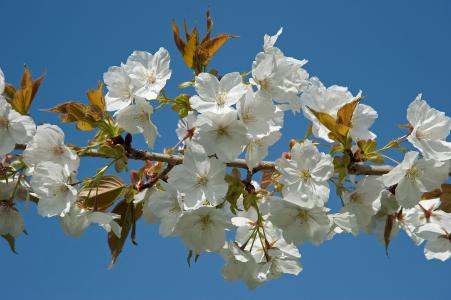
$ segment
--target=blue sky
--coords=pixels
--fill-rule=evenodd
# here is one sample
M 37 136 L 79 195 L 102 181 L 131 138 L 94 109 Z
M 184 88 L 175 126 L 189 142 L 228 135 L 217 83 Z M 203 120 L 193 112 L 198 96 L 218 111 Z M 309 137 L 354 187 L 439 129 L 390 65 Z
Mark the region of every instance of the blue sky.
M 420 91 L 433 107 L 451 114 L 451 96 L 449 92 L 451 61 L 451 1 L 222 1 L 9 1 L 1 0 L 0 5 L 1 25 L 0 65 L 9 81 L 17 84 L 25 62 L 36 76 L 47 70 L 47 77 L 35 101 L 32 112 L 37 123 L 59 123 L 56 115 L 38 111 L 67 100 L 83 100 L 87 89 L 94 88 L 108 67 L 123 62 L 134 49 L 154 52 L 161 46 L 170 50 L 173 75 L 167 86 L 169 95 L 176 96 L 176 84 L 191 79 L 191 72 L 185 66 L 173 43 L 170 22 L 174 18 L 180 23 L 184 17 L 203 26 L 206 7 L 211 7 L 216 33 L 227 32 L 241 37 L 227 43 L 210 64 L 224 73 L 235 71 L 249 71 L 255 54 L 261 50 L 263 34 L 276 32 L 281 25 L 285 29 L 277 45 L 289 56 L 308 59 L 307 70 L 327 85 L 336 84 L 347 86 L 355 93 L 361 89 L 367 97 L 365 101 L 379 111 L 379 118 L 373 128 L 382 143 L 403 133 L 396 125 L 406 123 L 405 109 Z M 220 274 L 222 259 L 215 255 L 204 255 L 189 270 L 186 264 L 186 250 L 179 239 L 160 239 L 156 226 L 139 223 L 137 248 L 128 244 L 113 270 L 107 270 L 109 255 L 105 234 L 100 228 L 92 227 L 79 240 L 64 236 L 56 219 L 38 218 L 34 204 L 21 208 L 25 216 L 28 236 L 21 236 L 17 242 L 19 255 L 11 254 L 4 243 L 0 243 L 0 298 L 5 300 L 16 299 L 169 299 L 301 299 L 447 299 L 451 262 L 425 261 L 422 247 L 416 247 L 403 233 L 392 243 L 390 259 L 385 256 L 383 247 L 371 236 L 354 237 L 343 235 L 318 247 L 307 244 L 301 247 L 303 271 L 298 277 L 285 276 L 250 292 L 242 283 L 225 283 Z M 176 114 L 165 108 L 154 115 L 162 137 L 157 142 L 157 150 L 175 143 Z M 284 149 L 289 138 L 302 136 L 307 123 L 302 116 L 287 114 L 283 140 L 271 150 L 270 159 L 276 158 Z M 67 142 L 84 144 L 89 136 L 73 130 L 73 125 L 62 125 L 68 135 Z M 91 175 L 103 161 L 84 160 L 81 175 Z M 333 207 L 339 200 L 333 197 L 329 200 Z

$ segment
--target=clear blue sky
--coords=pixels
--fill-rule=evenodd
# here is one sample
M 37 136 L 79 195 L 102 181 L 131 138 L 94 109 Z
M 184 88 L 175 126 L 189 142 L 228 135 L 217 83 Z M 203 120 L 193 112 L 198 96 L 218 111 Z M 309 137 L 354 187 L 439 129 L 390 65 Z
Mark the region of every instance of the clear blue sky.
M 171 54 L 172 79 L 168 84 L 168 95 L 177 95 L 176 83 L 190 79 L 190 72 L 183 63 L 173 43 L 170 23 L 173 17 L 180 23 L 185 15 L 190 21 L 197 20 L 203 27 L 205 10 L 210 4 L 217 34 L 225 31 L 242 37 L 227 43 L 210 64 L 223 72 L 250 70 L 252 60 L 261 49 L 263 34 L 276 32 L 281 25 L 285 29 L 277 45 L 288 55 L 308 59 L 307 70 L 328 85 L 338 84 L 350 87 L 353 92 L 363 89 L 367 102 L 379 112 L 379 119 L 373 127 L 381 142 L 402 134 L 395 125 L 405 123 L 405 110 L 417 93 L 422 92 L 432 106 L 451 114 L 450 74 L 451 66 L 451 1 L 437 1 L 247 1 L 42 1 L 0 0 L 1 31 L 0 64 L 8 80 L 17 84 L 24 63 L 28 64 L 35 76 L 47 70 L 47 77 L 33 107 L 33 116 L 37 122 L 59 123 L 56 115 L 37 111 L 63 101 L 84 99 L 85 90 L 95 87 L 108 67 L 124 61 L 133 50 L 155 51 L 161 46 L 167 48 Z M 448 299 L 451 274 L 451 262 L 425 261 L 422 247 L 416 247 L 403 233 L 391 244 L 391 258 L 385 256 L 383 247 L 371 236 L 354 237 L 343 235 L 318 247 L 307 244 L 301 247 L 303 271 L 298 277 L 288 276 L 268 283 L 254 291 L 247 290 L 242 283 L 225 283 L 220 275 L 222 259 L 216 255 L 204 255 L 189 270 L 186 264 L 186 250 L 179 239 L 159 238 L 157 227 L 140 223 L 138 230 L 138 247 L 127 245 L 114 270 L 107 270 L 109 255 L 105 234 L 100 228 L 92 227 L 79 240 L 64 236 L 56 220 L 37 217 L 34 205 L 30 204 L 25 214 L 28 236 L 21 236 L 17 242 L 19 255 L 11 255 L 4 242 L 0 243 L 0 296 L 1 300 L 38 299 L 215 299 L 403 299 Z M 157 149 L 175 142 L 176 114 L 165 108 L 154 116 L 162 136 L 157 142 Z M 288 138 L 302 135 L 307 123 L 303 117 L 288 114 L 283 141 L 271 150 L 271 159 L 284 149 Z M 63 126 L 70 137 L 67 142 L 86 143 L 87 136 L 74 131 L 72 125 Z M 98 163 L 85 160 L 81 175 L 91 175 Z M 338 203 L 336 197 L 329 200 Z

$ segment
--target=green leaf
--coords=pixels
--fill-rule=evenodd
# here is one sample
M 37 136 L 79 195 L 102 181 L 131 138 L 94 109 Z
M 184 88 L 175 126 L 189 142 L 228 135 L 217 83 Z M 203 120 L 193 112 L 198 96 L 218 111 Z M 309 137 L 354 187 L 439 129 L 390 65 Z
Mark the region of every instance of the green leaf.
M 238 209 L 237 205 L 237 201 L 239 198 L 244 192 L 244 187 L 241 182 L 240 174 L 237 168 L 233 168 L 231 174 L 226 174 L 225 179 L 225 180 L 229 185 L 225 198 L 226 201 L 229 202 L 231 211 L 235 214 Z
M 249 193 L 245 191 L 243 195 L 243 205 L 245 210 L 247 211 L 249 210 L 251 206 L 255 205 L 258 199 L 258 197 L 257 195 L 253 193 Z

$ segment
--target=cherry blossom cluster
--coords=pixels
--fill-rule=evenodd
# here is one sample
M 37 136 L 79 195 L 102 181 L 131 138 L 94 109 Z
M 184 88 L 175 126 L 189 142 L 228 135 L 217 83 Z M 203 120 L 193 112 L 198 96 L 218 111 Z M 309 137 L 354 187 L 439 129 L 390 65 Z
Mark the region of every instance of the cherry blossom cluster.
M 451 215 L 441 197 L 450 172 L 451 143 L 446 141 L 451 129 L 451 119 L 442 112 L 430 107 L 420 94 L 407 108 L 408 132 L 406 138 L 416 151 L 405 151 L 404 159 L 384 175 L 347 176 L 339 179 L 334 147 L 328 154 L 318 150 L 318 140 L 335 143 L 330 127 L 317 114 L 322 113 L 335 118 L 342 118 L 340 109 L 361 97 L 361 92 L 354 96 L 346 87 L 335 85 L 327 87 L 316 77 L 311 77 L 304 67 L 308 61 L 286 56 L 275 44 L 283 29 L 273 36 L 265 35 L 263 51 L 257 54 L 250 73 L 233 72 L 220 76 L 215 72 L 199 72 L 191 83 L 195 94 L 189 97 L 190 112 L 178 122 L 176 133 L 180 142 L 167 153 L 171 155 L 176 151 L 184 157 L 181 164 L 171 165 L 166 176 L 143 185 L 145 174 L 131 184 L 131 201 L 135 207 L 141 206 L 145 222 L 159 224 L 161 236 L 181 237 L 191 255 L 200 255 L 206 252 L 218 253 L 226 260 L 222 272 L 224 280 L 243 280 L 250 289 L 284 274 L 298 275 L 302 270 L 299 248 L 305 241 L 318 245 L 342 233 L 374 233 L 385 246 L 401 229 L 418 245 L 425 243 L 424 253 L 427 259 L 451 259 Z M 18 237 L 25 229 L 24 220 L 15 205 L 18 200 L 36 199 L 38 212 L 42 217 L 58 217 L 63 231 L 70 236 L 78 237 L 92 224 L 97 224 L 118 237 L 123 236 L 119 214 L 84 205 L 80 192 L 85 183 L 76 179 L 82 153 L 66 144 L 64 132 L 56 125 L 45 124 L 36 126 L 31 117 L 17 113 L 4 97 L 0 97 L 0 235 Z M 110 67 L 103 77 L 108 92 L 105 96 L 106 110 L 113 113 L 113 121 L 118 128 L 130 134 L 142 134 L 149 149 L 153 148 L 158 135 L 157 128 L 150 118 L 156 109 L 151 102 L 171 102 L 165 95 L 161 101 L 165 85 L 171 76 L 169 52 L 161 47 L 155 54 L 139 51 L 134 51 L 123 65 Z M 290 111 L 303 114 L 311 123 L 311 133 L 303 139 L 292 142 L 287 152 L 274 162 L 275 168 L 261 184 L 253 178 L 271 146 L 279 141 L 284 123 L 284 113 Z M 359 102 L 353 111 L 347 135 L 353 144 L 346 151 L 356 154 L 358 141 L 374 140 L 377 135 L 369 130 L 378 115 L 372 107 Z M 327 207 L 332 183 L 342 200 L 341 210 L 334 212 Z M 248 170 L 242 173 L 230 169 L 229 164 L 242 157 Z M 4 76 L 0 69 L 0 95 L 5 90 Z M 96 178 L 103 177 L 109 165 L 96 173 Z M 26 145 L 22 153 L 15 152 L 16 145 Z

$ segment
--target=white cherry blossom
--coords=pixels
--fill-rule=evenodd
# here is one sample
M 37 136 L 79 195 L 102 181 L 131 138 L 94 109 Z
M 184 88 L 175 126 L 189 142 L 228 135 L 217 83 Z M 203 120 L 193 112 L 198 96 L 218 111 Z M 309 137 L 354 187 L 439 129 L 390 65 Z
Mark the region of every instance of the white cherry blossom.
M 253 289 L 255 288 L 263 282 L 261 277 L 259 277 L 259 272 L 260 266 L 256 263 L 254 258 L 249 252 L 241 250 L 238 246 L 234 241 L 227 241 L 224 246 L 220 253 L 224 259 L 225 259 L 226 263 L 222 269 L 222 275 L 226 281 L 243 280 L 248 288 Z
M 190 145 L 193 141 L 193 137 L 195 133 L 196 129 L 197 116 L 196 115 L 193 111 L 190 111 L 186 117 L 182 119 L 180 119 L 177 125 L 176 133 L 179 140 L 180 141 L 184 143 L 186 145 Z
M 3 72 L 1 68 L 0 69 L 0 98 L 2 97 L 1 95 L 3 94 L 5 86 L 5 77 Z
M 8 178 L 7 180 L 0 177 L 0 200 L 28 200 L 29 198 L 30 188 L 29 184 L 26 179 L 22 175 L 20 183 L 18 182 L 20 175 L 16 175 L 16 176 Z
M 160 223 L 160 219 L 156 216 L 154 212 L 150 207 L 154 199 L 155 191 L 156 193 L 157 189 L 155 186 L 151 186 L 153 187 L 147 188 L 139 192 L 134 196 L 134 201 L 133 199 L 134 204 L 142 203 L 143 205 L 143 217 L 146 223 L 152 224 L 156 224 Z
M 120 219 L 120 215 L 108 212 L 94 211 L 90 211 L 79 208 L 77 205 L 73 205 L 68 213 L 63 216 L 60 220 L 60 224 L 63 230 L 66 234 L 74 237 L 78 237 L 92 224 L 97 224 L 101 227 L 107 232 L 113 232 L 119 239 L 121 236 L 121 226 L 114 220 Z
M 240 211 L 238 211 L 237 215 L 231 218 L 232 224 L 237 227 L 235 240 L 241 246 L 245 244 L 249 239 L 254 231 L 257 224 L 258 218 L 258 213 L 254 207 L 250 207 L 247 211 L 245 210 L 242 202 L 244 198 L 241 198 L 237 205 Z M 270 202 L 273 201 L 271 197 L 265 197 L 259 201 L 259 210 L 262 218 L 265 223 L 269 216 L 270 208 Z
M 448 220 L 442 222 L 436 223 L 428 223 L 420 227 L 417 234 L 423 239 L 427 240 L 424 251 L 426 258 L 430 260 L 433 259 L 437 259 L 443 261 L 445 261 L 451 258 L 451 218 L 446 219 Z
M 336 234 L 346 233 L 350 233 L 354 235 L 357 235 L 360 229 L 357 223 L 356 216 L 346 211 L 342 212 L 333 214 L 329 214 L 329 217 L 331 225 L 330 230 L 327 237 L 328 240 L 332 239 Z
M 352 126 L 349 133 L 352 138 L 356 140 L 362 139 L 364 140 L 375 139 L 377 135 L 370 131 L 369 129 L 377 118 L 378 116 L 377 112 L 370 106 L 363 104 L 359 103 L 356 107 L 351 120 L 351 124 Z
M 255 136 L 249 135 L 249 142 L 246 146 L 244 151 L 246 152 L 245 158 L 248 168 L 252 169 L 260 163 L 268 154 L 268 148 L 276 143 L 281 137 L 281 133 L 277 131 L 273 131 L 268 134 L 262 135 L 257 135 Z
M 258 86 L 259 90 L 267 93 L 269 97 L 291 109 L 296 112 L 300 111 L 301 105 L 299 94 L 308 85 L 308 73 L 301 67 L 308 62 L 307 61 L 288 58 L 279 52 L 275 53 L 266 53 L 262 52 L 257 55 L 252 67 L 252 77 L 251 82 Z
M 274 247 L 268 250 L 268 254 L 270 258 L 270 261 L 265 263 L 262 268 L 264 271 L 266 267 L 266 272 L 262 272 L 260 269 L 260 273 L 264 273 L 266 277 L 266 280 L 273 279 L 277 278 L 283 274 L 298 275 L 303 269 L 299 261 L 300 255 L 295 246 L 290 244 L 289 247 L 291 251 L 287 251 L 287 247 L 283 248 Z
M 175 230 L 176 234 L 180 235 L 188 249 L 192 250 L 194 253 L 199 254 L 203 251 L 214 252 L 218 252 L 223 246 L 225 242 L 225 229 L 230 228 L 231 224 L 223 210 L 212 207 L 202 207 L 184 213 L 177 223 Z
M 277 40 L 282 33 L 283 31 L 283 27 L 281 27 L 277 32 L 275 35 L 271 36 L 267 34 L 264 35 L 264 41 L 263 48 L 264 52 L 268 52 L 272 50 Z
M 232 110 L 231 106 L 237 103 L 246 92 L 247 88 L 242 82 L 242 76 L 237 72 L 224 75 L 219 81 L 215 75 L 207 73 L 202 73 L 195 77 L 195 88 L 198 95 L 194 95 L 189 99 L 191 107 L 200 113 L 210 112 L 219 113 L 226 112 Z
M 404 219 L 415 228 L 417 228 L 429 222 L 435 223 L 439 223 L 445 220 L 450 217 L 450 214 L 445 212 L 440 209 L 441 203 L 440 198 L 435 198 L 433 199 L 423 200 L 419 202 L 416 206 L 410 209 L 404 209 Z
M 407 118 L 410 124 L 413 128 L 411 133 L 408 138 L 412 145 L 420 151 L 426 159 L 433 159 L 439 161 L 451 160 L 451 142 L 446 141 L 451 129 L 451 119 L 442 112 L 430 107 L 425 100 L 422 100 L 422 94 L 419 94 L 413 102 L 409 106 L 407 112 Z
M 107 232 L 109 233 L 111 232 L 119 238 L 121 237 L 121 226 L 114 220 L 120 219 L 121 216 L 117 214 L 108 212 L 93 211 L 91 212 L 87 212 L 86 215 L 90 224 L 94 224 L 93 223 L 97 224 L 101 227 Z
M 331 224 L 327 212 L 329 210 L 321 206 L 308 207 L 301 205 L 288 202 L 289 201 L 280 200 L 271 202 L 271 213 L 269 219 L 276 227 L 282 229 L 283 235 L 286 241 L 296 244 L 301 244 L 307 240 L 317 245 L 321 243 L 326 237 L 329 232 Z
M 128 66 L 123 64 L 119 67 L 115 66 L 110 67 L 106 73 L 104 73 L 103 78 L 104 81 L 108 90 L 107 94 L 105 96 L 106 107 L 107 111 L 116 111 L 126 107 L 131 103 L 134 97 L 134 87 L 128 74 Z
M 449 171 L 449 166 L 448 162 L 437 165 L 437 162 L 431 160 L 417 159 L 419 153 L 414 151 L 410 151 L 405 154 L 404 160 L 400 164 L 395 167 L 388 173 L 382 176 L 383 183 L 387 188 L 397 184 L 395 192 L 396 198 L 400 205 L 406 208 L 411 208 L 419 203 L 422 193 L 430 191 L 440 187 L 441 184 L 447 180 Z
M 356 221 L 359 229 L 365 230 L 371 219 L 379 210 L 381 206 L 380 200 L 382 191 L 385 188 L 382 182 L 377 176 L 365 176 L 356 184 L 354 192 L 349 192 L 345 191 L 343 194 L 344 207 L 342 208 L 342 212 L 347 212 L 355 216 Z
M 335 118 L 339 109 L 346 104 L 351 102 L 357 98 L 361 93 L 355 96 L 345 87 L 334 85 L 326 88 L 318 78 L 314 77 L 310 79 L 311 86 L 305 89 L 301 97 L 304 115 L 313 123 L 312 133 L 316 136 L 329 142 L 333 142 L 328 136 L 329 130 L 323 125 L 319 121 L 308 108 L 310 108 L 316 111 L 326 113 Z M 377 113 L 374 109 L 367 105 L 362 104 L 358 104 L 351 119 L 352 127 L 349 133 L 353 139 L 373 139 L 377 136 L 369 130 L 369 129 L 377 117 Z
M 47 161 L 36 164 L 31 183 L 33 190 L 39 197 L 38 208 L 38 213 L 42 216 L 50 217 L 59 215 L 64 216 L 70 209 L 72 205 L 77 199 L 77 189 L 71 185 L 71 174 L 67 168 L 53 162 Z
M 251 253 L 256 261 L 260 265 L 258 277 L 263 281 L 274 279 L 278 277 L 284 273 L 288 274 L 297 275 L 302 271 L 302 267 L 299 262 L 300 255 L 299 251 L 295 245 L 291 243 L 289 243 L 284 239 L 282 230 L 276 227 L 269 221 L 265 221 L 264 226 L 264 232 L 267 242 L 270 246 L 266 253 L 263 249 L 263 246 L 259 239 L 256 239 L 251 251 Z M 251 248 L 249 243 L 245 248 L 245 250 Z
M 176 226 L 179 220 L 183 213 L 183 196 L 171 185 L 162 181 L 160 186 L 165 190 L 157 190 L 152 197 L 148 207 L 155 215 L 160 221 L 160 227 L 159 231 L 161 236 L 169 236 L 173 235 Z
M 187 150 L 184 157 L 183 164 L 175 166 L 170 173 L 169 184 L 173 185 L 178 191 L 185 194 L 184 201 L 184 205 L 186 209 L 196 208 L 206 202 L 212 205 L 217 205 L 221 203 L 228 189 L 228 185 L 225 181 L 226 168 L 225 164 L 215 158 L 208 158 L 205 153 L 191 150 Z
M 274 46 L 277 40 L 282 33 L 283 29 L 281 27 L 276 34 L 272 36 L 265 34 L 263 48 L 264 52 L 258 53 L 254 62 L 252 72 L 253 77 L 250 81 L 276 101 L 280 103 L 279 106 L 285 110 L 290 109 L 296 112 L 300 112 L 301 106 L 299 95 L 309 84 L 308 80 L 309 74 L 302 68 L 307 62 L 307 60 L 300 60 L 290 57 L 286 57 L 280 49 Z
M 296 143 L 291 150 L 291 159 L 279 158 L 276 162 L 276 168 L 281 174 L 280 182 L 284 184 L 283 193 L 285 200 L 301 205 L 310 207 L 317 206 L 324 206 L 328 199 L 330 190 L 327 181 L 333 174 L 334 168 L 332 162 L 332 156 L 319 152 L 315 145 L 311 141 L 307 140 L 303 144 Z
M 24 161 L 30 169 L 31 173 L 35 165 L 44 161 L 49 161 L 67 167 L 70 172 L 73 172 L 77 170 L 79 166 L 79 158 L 76 153 L 64 144 L 64 132 L 56 125 L 45 124 L 37 127 L 36 133 L 31 141 L 29 141 L 26 148 L 23 153 Z
M 32 138 L 36 131 L 36 126 L 33 120 L 28 116 L 22 115 L 15 111 L 11 106 L 4 98 L 0 96 L 0 141 L 1 139 L 0 148 L 0 155 L 7 154 L 14 150 L 16 144 L 23 144 L 29 142 Z
M 238 157 L 242 150 L 243 146 L 247 145 L 248 139 L 245 126 L 241 121 L 237 119 L 237 115 L 236 111 L 230 111 L 225 113 L 219 114 L 207 112 L 200 115 L 197 122 L 198 130 L 197 140 L 205 149 L 208 155 L 216 155 L 219 159 L 225 162 L 228 162 Z
M 128 70 L 128 74 L 131 80 L 134 90 L 134 95 L 150 100 L 152 99 L 156 99 L 162 89 L 164 88 L 166 81 L 170 79 L 171 75 L 171 71 L 169 66 L 170 62 L 170 57 L 168 51 L 161 47 L 154 55 L 144 51 L 134 51 L 129 57 L 127 61 Z
M 412 208 L 408 209 L 404 209 L 402 212 L 402 219 L 400 222 L 401 227 L 404 229 L 407 234 L 417 245 L 421 244 L 423 240 L 418 234 L 418 229 L 423 225 L 430 222 L 434 223 L 438 223 L 449 220 L 451 215 L 439 209 L 441 204 L 439 197 L 434 199 L 424 200 L 419 202 L 419 204 Z
M 240 120 L 246 125 L 248 133 L 252 135 L 265 134 L 269 133 L 271 130 L 271 122 L 275 115 L 276 108 L 269 97 L 265 93 L 259 92 L 253 92 L 251 87 L 249 87 L 246 93 L 237 104 L 237 109 Z
M 82 210 L 79 206 L 75 204 L 70 209 L 64 216 L 60 218 L 60 224 L 62 229 L 65 234 L 73 237 L 77 237 L 81 236 L 88 227 L 89 227 L 90 223 L 85 211 Z
M 144 135 L 147 145 L 153 149 L 155 140 L 158 134 L 157 129 L 153 122 L 150 119 L 153 112 L 153 107 L 144 99 L 138 97 L 134 99 L 134 103 L 125 107 L 121 109 L 115 113 L 115 118 L 119 126 L 128 132 L 132 134 L 141 133 Z

